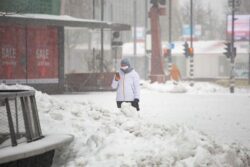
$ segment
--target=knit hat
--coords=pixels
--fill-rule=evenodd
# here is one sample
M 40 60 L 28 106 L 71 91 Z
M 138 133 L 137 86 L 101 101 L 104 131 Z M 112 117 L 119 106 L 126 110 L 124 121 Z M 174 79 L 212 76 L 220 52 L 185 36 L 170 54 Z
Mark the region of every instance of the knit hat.
M 130 69 L 131 66 L 129 60 L 126 58 L 125 58 L 121 60 L 121 65 L 126 66 L 128 66 Z
M 125 58 L 121 60 L 121 66 L 127 66 L 129 67 L 125 70 L 121 69 L 124 73 L 128 73 L 132 71 L 133 69 L 130 64 L 129 60 L 126 58 Z

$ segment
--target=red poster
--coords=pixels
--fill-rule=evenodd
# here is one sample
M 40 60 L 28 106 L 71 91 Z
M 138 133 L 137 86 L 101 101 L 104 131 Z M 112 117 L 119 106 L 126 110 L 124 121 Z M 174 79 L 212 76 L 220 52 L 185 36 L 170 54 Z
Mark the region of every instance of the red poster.
M 25 83 L 58 83 L 58 33 L 56 27 L 48 27 L 28 26 L 6 25 L 0 24 L 0 81 L 5 81 L 8 83 L 14 83 L 18 82 Z
M 25 38 L 25 31 L 24 27 L 20 26 L 19 26 L 0 25 L 0 80 L 25 80 L 26 72 L 26 61 Z
M 58 35 L 57 28 L 55 27 L 39 27 L 33 26 L 35 27 L 28 27 L 28 33 L 27 37 L 28 45 L 27 51 L 28 49 L 28 78 L 30 83 L 42 83 L 57 83 L 58 81 Z

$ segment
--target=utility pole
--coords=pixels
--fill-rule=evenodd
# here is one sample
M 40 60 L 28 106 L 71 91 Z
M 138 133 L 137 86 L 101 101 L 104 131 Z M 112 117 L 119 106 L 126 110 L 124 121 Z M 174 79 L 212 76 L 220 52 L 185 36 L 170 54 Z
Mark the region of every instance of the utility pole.
M 137 6 L 136 0 L 134 0 L 134 5 L 133 3 L 134 9 L 133 8 L 134 15 L 133 13 L 134 17 L 134 33 L 133 31 L 134 37 L 134 68 L 136 68 L 136 62 L 137 48 L 137 42 L 136 44 L 137 40 L 137 36 L 136 32 L 137 26 L 137 18 L 136 13 L 137 15 L 137 9 L 136 4 Z
M 248 72 L 248 83 L 250 86 L 250 17 L 249 20 L 249 51 L 248 49 L 249 55 L 249 59 Z
M 168 69 L 169 75 L 171 70 L 172 70 L 172 0 L 169 0 L 169 37 L 168 52 L 169 50 L 168 57 Z
M 235 0 L 233 0 L 232 3 L 232 27 L 231 42 L 231 68 L 230 83 L 230 93 L 234 93 L 235 80 L 234 73 L 234 67 L 235 69 L 234 65 L 235 53 L 236 55 L 234 48 L 234 33 L 235 35 L 234 30 L 235 14 Z
M 115 58 L 114 67 L 115 71 L 117 71 L 117 47 L 113 47 L 111 43 L 111 48 L 112 48 L 111 51 L 112 55 L 113 53 Z M 110 4 L 110 21 L 113 22 L 113 5 L 111 1 Z M 111 42 L 112 43 L 115 37 L 114 38 L 114 33 L 115 32 L 111 31 L 111 35 L 112 39 Z
M 147 36 L 148 24 L 148 2 L 149 1 L 145 0 L 145 22 L 144 37 L 144 41 L 145 55 L 144 60 L 145 58 L 144 63 L 144 67 L 145 81 L 147 78 L 147 73 L 148 69 L 147 56 L 146 41 Z
M 92 16 L 93 20 L 95 20 L 95 0 L 93 0 L 93 5 L 92 3 L 93 9 L 93 10 L 92 13 L 93 11 Z
M 103 63 L 104 59 L 104 30 L 105 29 L 101 28 L 101 52 L 100 57 L 101 55 L 100 60 L 100 72 L 103 73 L 104 71 L 104 63 L 103 65 L 104 61 Z M 104 0 L 101 0 L 101 21 L 104 21 Z
M 194 75 L 194 61 L 193 46 L 193 0 L 190 0 L 190 45 L 192 52 L 191 54 L 190 52 L 190 86 L 194 86 L 194 81 L 193 83 Z
M 96 46 L 92 45 L 92 57 L 93 56 L 92 60 L 93 68 L 93 72 L 96 72 L 96 63 L 95 65 L 96 61 L 96 56 L 95 58 L 96 54 L 95 51 L 95 47 Z M 93 7 L 92 11 L 93 9 L 92 13 L 93 11 L 92 16 L 93 20 L 95 20 L 95 0 L 93 0 L 92 7 Z M 93 43 L 92 39 L 93 41 L 93 31 L 91 34 L 91 38 L 92 38 L 89 42 L 90 46 L 92 42 L 92 44 L 94 44 Z
M 114 21 L 113 18 L 113 5 L 111 1 L 110 4 L 110 21 L 113 22 Z
M 151 69 L 150 76 L 151 82 L 156 82 L 156 81 L 160 83 L 165 83 L 166 79 L 166 77 L 164 73 L 164 67 L 163 62 L 162 51 L 160 27 L 160 16 L 165 15 L 166 8 L 159 5 L 165 5 L 164 1 L 161 1 L 153 0 L 149 2 L 153 5 L 152 6 L 150 9 L 149 13 L 151 28 L 151 46 L 152 50 L 151 61 Z

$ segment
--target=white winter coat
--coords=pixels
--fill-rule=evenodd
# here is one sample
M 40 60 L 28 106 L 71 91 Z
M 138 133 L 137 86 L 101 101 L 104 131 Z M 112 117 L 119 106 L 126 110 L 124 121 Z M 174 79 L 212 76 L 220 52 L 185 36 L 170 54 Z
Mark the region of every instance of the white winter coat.
M 117 93 L 116 100 L 119 101 L 134 101 L 135 98 L 140 99 L 140 92 L 139 77 L 138 73 L 134 70 L 128 73 L 124 73 L 124 72 L 120 70 L 119 72 L 120 76 L 120 80 L 118 81 L 115 80 L 115 76 L 113 79 L 112 86 L 113 89 L 117 89 Z

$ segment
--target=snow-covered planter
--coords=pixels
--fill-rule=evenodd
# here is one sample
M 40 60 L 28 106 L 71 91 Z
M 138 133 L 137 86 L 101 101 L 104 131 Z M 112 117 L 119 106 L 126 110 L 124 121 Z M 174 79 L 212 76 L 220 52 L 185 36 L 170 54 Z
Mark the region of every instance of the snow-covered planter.
M 69 135 L 42 135 L 42 132 L 39 119 L 36 102 L 34 90 L 20 90 L 16 89 L 12 90 L 8 89 L 0 89 L 0 126 L 1 124 L 0 133 L 0 166 L 6 166 L 10 165 L 13 166 L 24 167 L 33 162 L 37 162 L 32 166 L 41 166 L 48 167 L 52 165 L 54 154 L 55 149 L 64 145 L 72 141 L 73 136 Z

